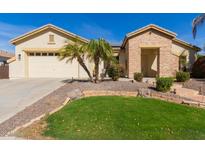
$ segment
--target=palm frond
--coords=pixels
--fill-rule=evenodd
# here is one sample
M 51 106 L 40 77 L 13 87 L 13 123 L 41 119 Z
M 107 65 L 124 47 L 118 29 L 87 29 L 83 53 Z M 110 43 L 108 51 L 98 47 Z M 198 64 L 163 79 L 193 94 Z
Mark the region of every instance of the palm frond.
M 205 19 L 205 14 L 202 14 L 198 16 L 193 20 L 192 25 L 192 32 L 194 39 L 196 38 L 197 30 L 198 27 L 204 23 Z

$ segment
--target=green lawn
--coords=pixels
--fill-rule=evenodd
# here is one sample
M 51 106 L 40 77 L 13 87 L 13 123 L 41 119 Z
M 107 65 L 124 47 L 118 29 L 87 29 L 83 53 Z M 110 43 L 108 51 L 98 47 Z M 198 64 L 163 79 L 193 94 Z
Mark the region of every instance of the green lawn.
M 53 137 L 57 139 L 205 139 L 205 110 L 166 102 L 160 100 L 134 97 L 101 96 L 103 97 L 92 97 L 80 99 L 72 102 L 56 113 L 48 117 L 47 121 L 48 125 L 47 129 L 43 133 L 43 135 Z

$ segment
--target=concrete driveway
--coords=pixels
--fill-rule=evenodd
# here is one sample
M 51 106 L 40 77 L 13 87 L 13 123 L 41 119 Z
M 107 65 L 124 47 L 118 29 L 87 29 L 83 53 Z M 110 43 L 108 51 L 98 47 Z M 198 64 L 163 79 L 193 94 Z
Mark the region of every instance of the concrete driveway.
M 0 80 L 0 123 L 8 119 L 26 107 L 29 106 L 34 103 L 38 100 L 43 97 L 60 87 L 64 85 L 63 79 L 17 79 L 13 80 Z

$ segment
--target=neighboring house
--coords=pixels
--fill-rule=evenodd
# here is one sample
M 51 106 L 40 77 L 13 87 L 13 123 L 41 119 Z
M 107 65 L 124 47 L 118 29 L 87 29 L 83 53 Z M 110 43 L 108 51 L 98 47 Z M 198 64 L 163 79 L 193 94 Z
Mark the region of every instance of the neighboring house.
M 8 59 L 11 59 L 9 58 L 16 56 L 14 54 L 1 50 L 0 51 L 0 66 L 2 64 L 6 64 Z
M 176 38 L 176 34 L 160 27 L 155 25 L 149 25 L 147 26 L 127 34 L 121 46 L 113 46 L 114 54 L 118 60 L 124 71 L 125 76 L 132 78 L 135 72 L 142 72 L 145 77 L 168 76 L 174 76 L 179 69 L 180 65 L 180 59 L 185 59 L 189 67 L 191 67 L 195 60 L 195 53 L 201 50 L 199 48 Z M 81 37 L 55 26 L 50 24 L 48 24 L 33 31 L 25 34 L 14 39 L 10 42 L 16 47 L 16 60 L 10 63 L 10 78 L 39 78 L 37 77 L 60 78 L 87 78 L 87 75 L 75 59 L 73 62 L 66 63 L 65 61 L 59 61 L 57 57 L 60 48 L 68 42 L 72 42 L 72 39 L 78 37 L 80 41 L 87 43 L 89 40 Z M 92 73 L 94 64 L 85 59 L 89 69 Z M 100 72 L 103 72 L 103 63 L 100 64 Z

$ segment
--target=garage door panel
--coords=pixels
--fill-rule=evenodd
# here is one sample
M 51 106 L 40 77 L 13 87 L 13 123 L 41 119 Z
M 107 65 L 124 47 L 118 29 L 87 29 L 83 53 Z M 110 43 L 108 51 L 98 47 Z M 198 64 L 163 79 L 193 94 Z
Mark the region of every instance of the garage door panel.
M 55 56 L 29 56 L 28 61 L 28 66 L 29 64 L 28 70 L 30 79 L 31 78 L 45 78 L 67 78 L 78 78 L 78 62 L 75 60 L 73 60 L 71 64 L 71 62 L 66 63 L 66 60 L 59 61 L 59 59 Z

